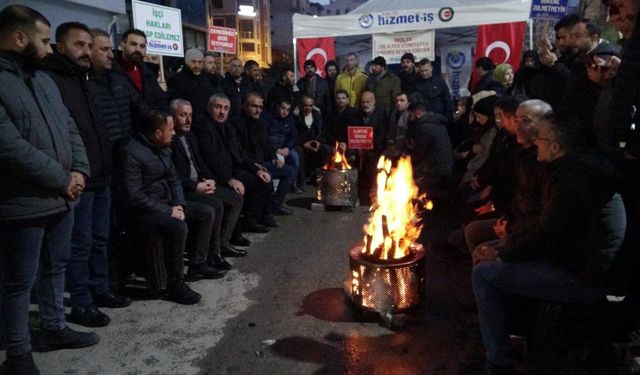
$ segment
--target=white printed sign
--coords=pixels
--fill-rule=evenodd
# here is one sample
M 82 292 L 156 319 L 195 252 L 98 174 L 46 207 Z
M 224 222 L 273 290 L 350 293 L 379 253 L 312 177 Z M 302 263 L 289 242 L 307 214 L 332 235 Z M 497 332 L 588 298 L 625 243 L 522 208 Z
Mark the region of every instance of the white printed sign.
M 434 44 L 435 46 L 435 34 L 433 30 L 427 30 L 425 31 L 390 34 L 374 34 L 372 38 L 373 52 L 372 57 L 383 56 L 388 64 L 395 64 L 400 63 L 401 56 L 408 51 L 413 54 L 417 61 L 423 58 L 427 58 L 433 61 L 435 58 Z
M 147 37 L 147 52 L 151 54 L 155 54 L 180 57 L 184 57 L 181 11 L 180 9 L 157 5 L 136 0 L 132 0 L 132 4 L 134 27 L 143 31 Z

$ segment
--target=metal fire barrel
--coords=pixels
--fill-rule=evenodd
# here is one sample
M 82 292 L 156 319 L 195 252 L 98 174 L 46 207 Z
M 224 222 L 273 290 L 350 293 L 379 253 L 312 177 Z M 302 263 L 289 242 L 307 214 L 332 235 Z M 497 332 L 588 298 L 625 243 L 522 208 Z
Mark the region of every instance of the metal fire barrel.
M 353 247 L 349 254 L 349 261 L 351 273 L 351 293 L 352 301 L 358 306 L 369 311 L 397 313 L 421 305 L 425 291 L 424 287 L 425 275 L 425 252 L 422 245 L 414 244 L 410 255 L 398 260 L 373 260 L 362 253 L 362 246 Z
M 348 206 L 355 207 L 358 202 L 358 169 L 325 170 L 321 169 L 316 169 L 316 185 L 317 189 L 316 196 L 317 200 L 321 203 L 328 206 Z

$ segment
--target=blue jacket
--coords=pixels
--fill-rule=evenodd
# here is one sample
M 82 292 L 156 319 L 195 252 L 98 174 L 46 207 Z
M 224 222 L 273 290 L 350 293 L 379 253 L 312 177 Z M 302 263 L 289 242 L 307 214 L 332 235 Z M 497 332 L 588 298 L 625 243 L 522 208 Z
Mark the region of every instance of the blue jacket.
M 295 122 L 291 115 L 283 119 L 277 117 L 268 111 L 263 112 L 263 117 L 268 127 L 268 135 L 270 147 L 279 148 L 285 147 L 289 149 L 294 149 L 297 141 L 297 134 Z

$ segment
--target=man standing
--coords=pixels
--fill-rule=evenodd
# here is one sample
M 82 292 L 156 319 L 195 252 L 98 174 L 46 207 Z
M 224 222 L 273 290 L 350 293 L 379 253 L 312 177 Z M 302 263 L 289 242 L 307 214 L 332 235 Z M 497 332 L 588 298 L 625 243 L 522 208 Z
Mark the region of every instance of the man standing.
M 156 109 L 166 110 L 168 103 L 168 96 L 160 86 L 157 79 L 156 75 L 143 60 L 146 53 L 147 40 L 144 32 L 137 29 L 130 29 L 123 34 L 121 44 L 121 52 L 117 55 L 113 65 L 113 69 L 120 71 L 127 75 L 137 90 L 143 97 L 146 104 L 150 107 Z
M 339 72 L 340 74 L 339 68 L 335 60 L 329 60 L 325 65 L 325 79 L 327 82 L 329 90 L 330 101 L 329 101 L 332 106 L 335 101 L 335 90 L 336 82 Z
M 323 78 L 316 74 L 317 68 L 315 62 L 312 60 L 308 60 L 304 62 L 305 76 L 300 79 L 297 83 L 297 85 L 300 90 L 302 95 L 306 95 L 314 98 L 315 104 L 320 111 L 321 115 L 326 116 L 331 107 L 328 84 Z
M 373 92 L 365 90 L 361 95 L 361 101 L 360 105 L 361 109 L 359 118 L 358 125 L 372 128 L 373 134 L 373 148 L 370 150 L 358 150 L 359 187 L 360 197 L 360 201 L 367 206 L 370 199 L 370 193 L 375 186 L 376 170 L 378 159 L 387 146 L 387 134 L 388 118 L 385 112 L 377 106 L 377 102 Z
M 292 103 L 297 103 L 296 96 L 297 92 L 297 88 L 294 88 L 295 84 L 295 74 L 292 68 L 287 67 L 282 70 L 281 77 L 271 89 L 266 100 L 266 107 L 267 111 L 271 111 L 276 103 L 283 99 L 285 99 Z
M 389 126 L 389 133 L 387 143 L 391 145 L 397 145 L 401 146 L 405 141 L 407 132 L 409 116 L 408 108 L 410 103 L 406 93 L 402 92 L 396 96 L 394 110 L 391 112 Z
M 372 68 L 372 75 L 368 79 L 365 86 L 365 90 L 373 92 L 375 96 L 376 103 L 378 108 L 385 112 L 388 115 L 393 107 L 396 96 L 401 92 L 401 86 L 400 79 L 394 74 L 388 71 L 386 61 L 383 57 L 379 56 L 372 61 L 371 70 Z
M 416 84 L 418 80 L 418 75 L 415 68 L 415 56 L 411 53 L 404 53 L 401 58 L 401 70 L 398 76 L 401 81 L 401 90 L 409 96 L 416 91 Z
M 335 93 L 341 90 L 345 91 L 349 100 L 348 104 L 351 108 L 355 108 L 360 103 L 360 95 L 364 88 L 368 77 L 358 66 L 358 56 L 354 53 L 349 53 L 347 56 L 346 65 L 342 73 L 338 75 L 336 80 Z M 322 114 L 326 118 L 330 118 L 326 114 Z
M 200 50 L 193 48 L 185 51 L 185 67 L 172 78 L 170 87 L 172 99 L 180 98 L 190 102 L 193 109 L 194 121 L 199 122 L 201 118 L 205 116 L 207 104 L 210 97 L 215 94 L 220 92 L 217 87 L 213 84 L 212 76 L 204 71 L 204 55 Z
M 350 99 L 348 93 L 343 90 L 336 91 L 335 110 L 330 120 L 329 131 L 327 135 L 327 142 L 333 147 L 336 142 L 342 150 L 346 150 L 348 133 L 348 126 L 352 126 L 358 124 L 358 112 L 353 107 L 349 106 Z
M 191 131 L 192 121 L 192 107 L 188 101 L 181 99 L 174 99 L 170 104 L 170 114 L 174 120 L 175 132 L 172 143 L 172 158 L 178 175 L 181 181 L 185 197 L 188 201 L 193 201 L 209 205 L 215 210 L 215 218 L 211 238 L 211 249 L 208 255 L 208 264 L 220 270 L 228 270 L 232 267 L 222 256 L 238 257 L 246 255 L 246 251 L 233 248 L 229 242 L 241 212 L 242 206 L 242 197 L 227 187 L 217 185 L 214 176 L 203 161 L 195 136 Z
M 231 105 L 229 99 L 221 94 L 216 94 L 210 99 L 208 107 L 208 114 L 202 123 L 196 125 L 195 129 L 204 161 L 212 172 L 217 178 L 220 185 L 229 187 L 244 198 L 243 211 L 245 215 L 245 225 L 243 229 L 252 232 L 265 233 L 277 225 L 269 212 L 269 206 L 271 194 L 271 177 L 265 169 L 250 159 L 239 143 L 234 129 L 228 122 L 228 117 Z
M 222 83 L 223 92 L 230 102 L 231 117 L 235 117 L 241 113 L 243 92 L 242 92 L 244 84 L 243 83 L 244 79 L 242 74 L 243 66 L 241 60 L 237 58 L 233 58 L 229 63 L 227 75 Z
M 472 96 L 479 92 L 489 90 L 493 83 L 492 75 L 494 70 L 495 66 L 492 60 L 488 57 L 482 57 L 476 61 L 475 65 L 475 71 L 479 78 L 475 86 L 471 92 Z
M 0 83 L 0 156 L 2 167 L 0 173 L 0 257 L 2 320 L 7 357 L 5 364 L 6 372 L 13 374 L 40 374 L 32 360 L 28 323 L 28 316 L 31 291 L 36 281 L 42 332 L 41 351 L 83 347 L 94 345 L 100 340 L 95 333 L 77 332 L 66 326 L 63 303 L 65 267 L 68 259 L 73 221 L 73 207 L 85 186 L 85 179 L 89 174 L 89 165 L 82 140 L 74 123 L 62 101 L 56 85 L 49 76 L 37 69 L 51 50 L 49 45 L 50 25 L 47 19 L 37 11 L 21 5 L 12 5 L 0 10 Z
M 83 24 L 74 22 L 60 24 L 56 31 L 56 53 L 48 60 L 47 67 L 51 76 L 59 88 L 63 101 L 77 125 L 86 148 L 92 174 L 75 210 L 75 222 L 72 236 L 70 260 L 66 272 L 67 289 L 70 293 L 71 313 L 68 320 L 81 325 L 92 327 L 106 326 L 111 319 L 98 309 L 94 301 L 92 293 L 116 303 L 118 307 L 128 306 L 131 302 L 128 298 L 111 293 L 109 288 L 107 250 L 110 228 L 111 193 L 109 187 L 112 175 L 112 145 L 109 139 L 108 130 L 97 107 L 99 87 L 95 81 L 86 79 L 90 74 L 92 37 L 88 28 Z
M 419 60 L 419 77 L 416 83 L 416 90 L 422 94 L 427 111 L 439 114 L 446 118 L 449 123 L 453 120 L 453 103 L 448 85 L 441 77 L 433 74 L 433 66 L 430 60 L 426 59 Z

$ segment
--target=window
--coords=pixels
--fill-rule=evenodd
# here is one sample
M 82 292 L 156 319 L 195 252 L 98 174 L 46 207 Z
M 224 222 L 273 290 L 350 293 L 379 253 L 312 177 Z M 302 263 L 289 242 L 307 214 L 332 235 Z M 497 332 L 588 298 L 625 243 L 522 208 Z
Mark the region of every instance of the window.
M 239 22 L 239 28 L 241 32 L 253 32 L 254 30 L 254 24 L 253 20 L 249 20 L 241 19 Z
M 212 5 L 214 9 L 219 9 L 224 8 L 224 0 L 212 0 Z
M 340 11 L 341 13 L 340 9 L 336 9 L 336 13 L 334 14 L 339 15 L 341 14 Z
M 216 26 L 225 27 L 225 19 L 223 18 L 214 18 L 213 21 L 213 26 Z
M 255 52 L 255 44 L 253 43 L 242 43 L 241 47 L 243 52 Z

